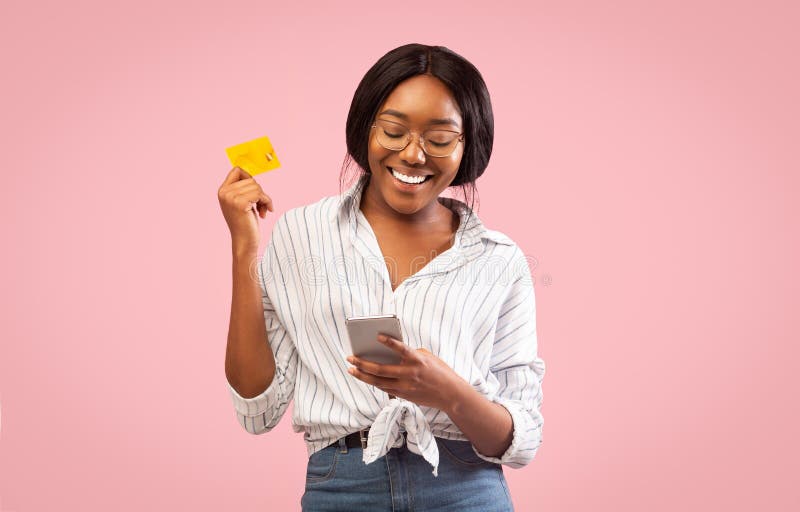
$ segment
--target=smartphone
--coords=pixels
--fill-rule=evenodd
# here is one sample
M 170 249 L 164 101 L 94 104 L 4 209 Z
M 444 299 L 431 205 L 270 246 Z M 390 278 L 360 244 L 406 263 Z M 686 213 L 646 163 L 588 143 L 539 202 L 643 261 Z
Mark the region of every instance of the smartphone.
M 400 356 L 397 352 L 377 341 L 378 334 L 382 333 L 402 341 L 402 334 L 398 317 L 393 314 L 383 315 L 346 318 L 346 325 L 351 347 L 351 353 L 357 357 L 381 364 L 400 364 Z

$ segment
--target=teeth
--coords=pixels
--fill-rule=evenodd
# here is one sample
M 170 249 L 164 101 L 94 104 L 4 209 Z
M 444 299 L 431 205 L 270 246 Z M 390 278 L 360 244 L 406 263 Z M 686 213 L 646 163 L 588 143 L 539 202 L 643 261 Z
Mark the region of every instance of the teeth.
M 426 177 L 423 176 L 419 177 L 414 177 L 405 175 L 398 172 L 391 168 L 390 169 L 394 177 L 403 182 L 411 184 L 418 184 L 425 181 Z

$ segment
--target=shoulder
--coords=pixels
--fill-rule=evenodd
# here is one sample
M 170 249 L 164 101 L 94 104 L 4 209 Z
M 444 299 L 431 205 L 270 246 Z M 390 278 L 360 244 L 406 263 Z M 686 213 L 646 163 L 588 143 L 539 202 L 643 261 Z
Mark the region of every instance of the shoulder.
M 483 240 L 487 249 L 492 250 L 492 252 L 503 255 L 508 258 L 517 258 L 522 252 L 518 244 L 508 235 L 498 230 L 493 229 L 489 229 L 484 226 L 484 228 L 480 236 Z
M 485 254 L 494 261 L 497 261 L 507 266 L 507 270 L 513 275 L 518 276 L 530 273 L 531 268 L 529 258 L 518 244 L 508 235 L 500 231 L 486 228 L 481 236 L 484 241 L 485 250 Z
M 507 246 L 516 246 L 516 244 L 509 236 L 504 233 L 500 231 L 487 228 L 482 236 L 488 240 L 492 243 Z

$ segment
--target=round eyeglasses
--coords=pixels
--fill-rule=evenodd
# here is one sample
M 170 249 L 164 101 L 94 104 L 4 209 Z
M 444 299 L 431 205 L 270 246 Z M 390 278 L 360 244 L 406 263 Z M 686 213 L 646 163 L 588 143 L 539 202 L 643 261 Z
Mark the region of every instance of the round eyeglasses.
M 418 137 L 419 143 L 425 154 L 434 157 L 446 157 L 451 155 L 455 150 L 459 142 L 463 142 L 465 134 L 448 130 L 432 129 L 424 132 Z M 412 139 L 411 131 L 402 124 L 382 119 L 379 119 L 370 127 L 376 129 L 376 139 L 379 144 L 386 149 L 397 151 L 405 149 Z

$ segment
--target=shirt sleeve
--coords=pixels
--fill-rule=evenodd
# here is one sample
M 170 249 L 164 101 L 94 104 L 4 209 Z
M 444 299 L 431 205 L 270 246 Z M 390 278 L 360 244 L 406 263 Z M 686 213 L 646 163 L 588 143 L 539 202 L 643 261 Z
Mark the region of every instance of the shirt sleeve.
M 262 295 L 262 303 L 268 340 L 276 362 L 276 372 L 271 384 L 259 395 L 249 398 L 242 397 L 228 381 L 228 385 L 238 421 L 245 430 L 252 434 L 261 434 L 272 430 L 279 422 L 293 398 L 298 357 L 295 345 L 274 307 L 273 298 L 268 294 L 267 280 L 278 280 L 282 279 L 279 269 L 275 240 L 279 233 L 280 218 L 273 228 L 273 234 L 257 269 L 257 278 L 260 284 Z
M 542 441 L 543 416 L 541 412 L 542 399 L 542 382 L 545 372 L 545 362 L 537 355 L 536 309 L 534 289 L 529 267 L 523 253 L 518 251 L 513 268 L 517 270 L 509 291 L 500 309 L 490 360 L 490 370 L 499 383 L 497 392 L 488 396 L 491 401 L 501 404 L 509 411 L 513 421 L 513 436 L 511 444 L 505 453 L 498 457 L 485 456 L 472 446 L 477 455 L 485 460 L 515 468 L 523 467 L 532 461 Z

